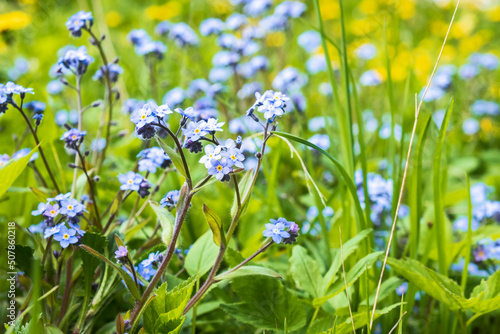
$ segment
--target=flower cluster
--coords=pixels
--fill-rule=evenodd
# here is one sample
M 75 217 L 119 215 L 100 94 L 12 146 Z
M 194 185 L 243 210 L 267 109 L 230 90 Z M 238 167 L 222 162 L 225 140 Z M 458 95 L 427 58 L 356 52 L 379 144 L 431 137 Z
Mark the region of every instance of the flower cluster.
M 93 77 L 93 80 L 101 80 L 102 82 L 104 76 L 108 75 L 111 82 L 117 82 L 118 78 L 119 75 L 123 73 L 123 69 L 118 64 L 114 63 L 109 63 L 109 64 L 101 66 L 96 72 Z
M 267 90 L 264 94 L 257 93 L 255 94 L 256 100 L 252 107 L 247 111 L 247 115 L 258 121 L 258 118 L 254 114 L 255 110 L 264 114 L 264 118 L 270 123 L 274 122 L 277 116 L 282 116 L 285 112 L 286 103 L 289 99 L 286 95 L 280 92 L 275 92 L 271 90 Z
M 270 219 L 270 223 L 265 224 L 266 230 L 263 231 L 263 236 L 272 238 L 274 242 L 278 244 L 282 242 L 286 244 L 291 244 L 297 240 L 299 228 L 296 222 L 288 221 L 284 218 L 278 218 L 277 220 L 273 219 Z
M 60 139 L 65 141 L 65 146 L 69 149 L 75 150 L 79 148 L 83 141 L 86 135 L 86 131 L 80 131 L 75 128 L 73 128 L 64 133 Z
M 141 175 L 132 171 L 127 172 L 129 173 L 123 174 L 118 174 L 118 178 L 121 184 L 120 189 L 124 191 L 137 191 L 139 195 L 143 198 L 149 195 L 149 190 L 151 186 L 150 182 Z
M 162 105 L 158 106 L 153 102 L 151 101 L 144 104 L 141 108 L 136 110 L 132 112 L 131 117 L 131 121 L 135 123 L 136 127 L 136 131 L 138 135 L 145 139 L 150 139 L 154 137 L 156 133 L 156 128 L 150 123 L 156 122 L 160 122 L 164 120 L 165 116 L 172 113 L 170 109 L 167 104 Z
M 157 168 L 165 169 L 170 166 L 172 162 L 168 156 L 160 147 L 151 147 L 140 152 L 137 156 L 140 159 L 138 163 L 138 167 L 139 171 L 147 171 L 151 173 L 155 173 Z
M 233 173 L 233 167 L 244 168 L 243 162 L 245 158 L 241 151 L 241 137 L 236 142 L 231 139 L 227 139 L 223 145 L 214 146 L 210 144 L 205 146 L 205 155 L 198 162 L 203 163 L 208 170 L 208 174 L 214 176 L 221 181 L 229 181 L 230 177 L 230 173 Z
M 143 278 L 148 281 L 156 274 L 158 266 L 162 262 L 163 258 L 163 254 L 157 251 L 149 254 L 148 257 L 140 262 L 139 265 L 134 267 L 134 271 L 138 273 Z M 115 253 L 115 257 L 120 263 L 125 264 L 131 264 L 131 261 L 129 259 L 129 255 L 128 250 L 126 246 L 119 246 L 118 250 Z M 139 280 L 139 284 L 143 285 Z
M 144 56 L 148 56 L 154 57 L 160 60 L 164 57 L 163 56 L 167 50 L 167 48 L 165 44 L 159 41 L 152 41 L 150 37 L 145 30 L 141 29 L 137 29 L 131 31 L 128 35 L 128 39 L 135 47 L 135 52 L 139 55 Z
M 371 204 L 371 214 L 370 218 L 375 225 L 380 226 L 384 221 L 387 225 L 391 225 L 391 216 L 390 216 L 393 191 L 393 183 L 392 179 L 384 179 L 381 175 L 374 173 L 367 173 L 367 183 L 369 199 Z M 357 193 L 362 207 L 365 208 L 365 198 L 363 188 L 363 177 L 362 173 L 359 169 L 355 174 L 355 181 L 357 188 Z M 409 208 L 405 205 L 401 205 L 398 217 L 403 218 L 409 214 Z
M 86 73 L 88 66 L 94 61 L 93 57 L 89 56 L 87 52 L 87 48 L 84 46 L 80 46 L 77 50 L 72 49 L 68 50 L 64 55 L 64 56 L 59 58 L 57 64 L 57 73 L 60 75 L 66 74 L 68 70 L 76 76 L 80 76 Z
M 199 43 L 199 39 L 195 32 L 190 26 L 183 22 L 178 23 L 174 24 L 168 21 L 162 21 L 156 26 L 156 31 L 159 35 L 168 36 L 169 39 L 175 41 L 176 45 L 181 47 L 188 46 L 197 46 Z
M 204 136 L 211 135 L 212 137 L 212 141 L 214 141 L 216 131 L 221 133 L 224 122 L 218 122 L 215 118 L 211 118 L 206 121 L 204 119 L 197 122 L 192 121 L 188 123 L 186 127 L 182 129 L 183 133 L 185 137 L 184 147 L 189 149 L 192 153 L 197 153 L 201 151 L 203 147 L 200 140 L 208 138 Z
M 45 103 L 38 101 L 31 101 L 25 104 L 25 108 L 34 113 L 33 118 L 35 121 L 36 126 L 39 126 L 43 117 L 43 113 L 46 107 Z
M 91 12 L 80 11 L 70 17 L 66 23 L 66 25 L 72 36 L 79 37 L 82 35 L 81 29 L 90 29 L 93 24 L 93 17 Z
M 480 225 L 484 224 L 489 220 L 493 219 L 500 223 L 500 201 L 494 201 L 487 198 L 493 191 L 492 187 L 487 186 L 483 183 L 477 183 L 471 187 L 471 196 L 473 208 L 472 213 L 471 229 L 474 231 L 478 229 Z M 469 221 L 467 216 L 460 215 L 453 224 L 453 228 L 458 231 L 466 232 L 468 229 Z
M 21 99 L 24 99 L 25 94 L 28 93 L 34 94 L 33 89 L 31 88 L 25 88 L 10 81 L 5 84 L 0 84 L 0 115 L 6 111 L 9 103 L 12 103 L 12 98 L 15 93 L 21 96 Z
M 71 193 L 57 195 L 56 197 L 47 199 L 47 202 L 40 202 L 36 210 L 32 211 L 32 216 L 43 216 L 43 221 L 37 225 L 33 225 L 28 229 L 33 233 L 42 233 L 45 239 L 53 236 L 54 240 L 59 241 L 61 246 L 65 248 L 78 242 L 80 238 L 85 232 L 80 229 L 78 224 L 85 211 L 84 203 L 70 197 Z
M 170 210 L 176 207 L 177 204 L 179 199 L 180 194 L 179 190 L 173 190 L 169 192 L 161 199 L 160 203 L 162 207 L 166 207 L 165 206 Z

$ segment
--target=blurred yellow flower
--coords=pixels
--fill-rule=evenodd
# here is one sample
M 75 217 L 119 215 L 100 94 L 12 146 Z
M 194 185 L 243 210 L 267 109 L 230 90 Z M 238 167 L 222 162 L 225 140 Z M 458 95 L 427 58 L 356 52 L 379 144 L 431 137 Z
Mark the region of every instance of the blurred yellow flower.
M 320 0 L 320 4 L 321 14 L 323 20 L 328 20 L 335 19 L 340 17 L 340 8 L 338 2 L 329 0 Z
M 350 30 L 354 35 L 361 36 L 366 35 L 371 33 L 379 27 L 381 25 L 372 19 L 366 18 L 367 19 L 353 20 L 351 21 L 350 26 Z
M 487 15 L 490 21 L 496 22 L 500 21 L 500 6 L 497 6 L 487 11 Z
M 461 38 L 467 36 L 469 36 L 473 31 L 475 27 L 476 23 L 476 16 L 472 14 L 464 14 L 459 21 L 454 24 L 452 28 L 450 33 L 452 37 L 457 38 Z
M 493 128 L 493 125 L 491 119 L 487 118 L 482 118 L 480 122 L 481 129 L 486 132 L 492 132 Z
M 376 13 L 378 9 L 378 5 L 376 1 L 370 0 L 362 0 L 364 1 L 360 2 L 359 7 L 361 11 L 362 12 L 367 15 L 375 14 Z
M 176 1 L 170 1 L 162 5 L 153 5 L 147 8 L 145 12 L 148 18 L 152 20 L 167 20 L 180 14 L 182 10 L 182 6 Z
M 401 19 L 406 20 L 412 18 L 415 14 L 415 5 L 413 1 L 409 0 L 401 0 L 403 1 L 399 1 L 396 8 Z
M 119 25 L 122 21 L 122 17 L 121 16 L 117 11 L 110 11 L 110 12 L 106 14 L 106 21 L 108 26 L 111 27 L 115 27 Z
M 266 45 L 273 47 L 278 47 L 284 44 L 286 38 L 284 33 L 282 32 L 273 32 L 275 33 L 268 34 L 266 37 Z
M 21 3 L 26 4 L 35 4 L 36 2 L 36 0 L 20 0 Z
M 395 62 L 391 64 L 391 77 L 392 81 L 396 82 L 400 82 L 406 79 L 406 78 L 408 74 L 408 68 L 402 64 L 400 64 L 396 62 Z
M 229 13 L 233 8 L 233 7 L 228 0 L 215 0 L 210 2 L 215 12 L 219 15 L 221 15 Z
M 21 11 L 14 11 L 0 14 L 0 32 L 8 30 L 14 30 L 21 29 L 27 26 L 31 23 L 31 16 L 28 14 Z

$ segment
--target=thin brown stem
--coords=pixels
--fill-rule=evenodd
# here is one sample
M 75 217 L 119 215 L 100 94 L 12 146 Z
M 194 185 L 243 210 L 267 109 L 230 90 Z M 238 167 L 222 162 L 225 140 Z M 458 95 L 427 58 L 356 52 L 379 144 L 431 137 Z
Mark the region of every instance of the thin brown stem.
M 90 191 L 90 195 L 94 205 L 96 222 L 96 226 L 101 230 L 102 230 L 102 226 L 101 219 L 99 212 L 98 205 L 97 205 L 95 189 L 93 185 L 93 181 L 89 176 L 85 165 L 85 161 L 80 151 L 80 148 L 77 148 L 76 150 L 81 162 L 81 167 L 87 179 L 89 185 Z

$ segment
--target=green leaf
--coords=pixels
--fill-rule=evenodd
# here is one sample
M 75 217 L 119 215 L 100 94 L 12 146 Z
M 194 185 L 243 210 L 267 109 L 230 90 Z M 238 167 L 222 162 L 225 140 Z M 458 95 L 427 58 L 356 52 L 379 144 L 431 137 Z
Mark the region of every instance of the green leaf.
M 261 330 L 283 330 L 286 318 L 287 330 L 292 331 L 300 329 L 306 324 L 306 305 L 302 304 L 297 297 L 283 286 L 280 281 L 272 278 L 264 277 L 249 277 L 234 279 L 231 284 L 237 295 L 244 302 L 233 304 L 221 305 L 222 309 L 231 317 L 241 322 L 252 325 Z
M 170 243 L 172 238 L 175 222 L 175 218 L 170 212 L 170 211 L 162 207 L 157 202 L 149 201 L 150 204 L 156 214 L 158 220 L 161 226 L 162 230 L 161 238 L 164 243 L 168 246 Z
M 191 277 L 170 291 L 167 292 L 167 283 L 163 283 L 155 292 L 156 297 L 154 297 L 144 311 L 144 327 L 148 333 L 178 333 L 184 321 L 183 311 L 191 296 L 196 277 Z
M 354 253 L 360 246 L 362 240 L 372 233 L 372 229 L 366 229 L 359 232 L 356 236 L 352 238 L 343 245 L 342 251 L 339 249 L 334 250 L 333 259 L 330 268 L 324 277 L 322 291 L 326 291 L 335 280 L 337 272 L 339 272 L 342 262 L 342 255 L 343 253 L 344 261 L 346 261 L 350 255 Z
M 124 281 L 128 289 L 136 300 L 140 300 L 141 296 L 135 283 L 132 277 L 123 269 L 111 261 L 95 250 L 85 245 L 81 245 L 80 247 L 92 255 L 100 259 L 109 265 L 118 272 L 121 277 Z
M 293 248 L 292 255 L 290 259 L 290 271 L 297 285 L 304 290 L 313 298 L 322 297 L 325 292 L 323 288 L 323 278 L 321 274 L 317 263 L 307 253 L 306 249 L 298 245 Z
M 208 231 L 204 234 L 195 242 L 185 258 L 185 267 L 188 273 L 192 276 L 197 275 L 201 277 L 211 269 L 217 257 L 219 251 L 219 247 L 213 243 L 212 238 L 212 233 Z
M 186 178 L 187 178 L 187 174 L 181 157 L 180 154 L 163 142 L 164 141 L 157 137 L 156 138 L 158 142 L 161 147 L 169 157 L 176 168 L 178 172 Z
M 65 334 L 61 330 L 56 327 L 52 326 L 46 326 L 45 329 L 44 333 L 47 334 Z
M 50 195 L 43 191 L 35 187 L 29 187 L 30 189 L 40 202 L 46 202 Z
M 467 306 L 471 306 L 469 302 L 463 296 L 463 292 L 456 282 L 426 267 L 418 261 L 411 259 L 407 259 L 404 261 L 392 258 L 388 258 L 388 263 L 394 271 L 405 278 L 411 283 L 431 296 L 446 305 L 450 310 L 455 311 L 462 309 Z
M 384 252 L 374 252 L 366 256 L 358 261 L 349 271 L 346 275 L 347 287 L 351 286 L 364 272 L 374 264 L 383 253 Z M 315 298 L 312 303 L 314 307 L 318 307 L 323 305 L 327 301 L 340 293 L 346 289 L 346 285 L 343 279 L 333 285 L 329 290 L 327 295 L 319 298 Z
M 231 280 L 235 278 L 247 276 L 267 276 L 277 278 L 282 278 L 280 274 L 271 269 L 265 267 L 257 266 L 252 266 L 244 266 L 232 272 L 223 273 L 215 277 L 216 281 L 225 280 Z
M 337 160 L 327 152 L 318 146 L 306 140 L 288 133 L 276 131 L 273 131 L 272 133 L 298 142 L 315 149 L 316 150 L 327 157 L 331 161 L 332 161 L 342 177 L 344 183 L 347 187 L 351 194 L 353 198 L 356 210 L 362 229 L 366 228 L 366 224 L 361 205 L 357 193 L 357 189 L 353 181 L 350 177 L 347 172 L 339 161 Z
M 206 205 L 204 203 L 203 206 L 203 212 L 211 230 L 212 230 L 213 236 L 213 240 L 216 245 L 219 246 L 223 243 L 225 244 L 226 242 L 225 238 L 223 239 L 222 221 L 220 217 Z
M 82 262 L 83 275 L 85 287 L 85 292 L 90 298 L 91 291 L 91 287 L 95 272 L 100 263 L 99 259 L 84 251 L 80 251 Z M 81 240 L 82 244 L 87 246 L 99 252 L 103 250 L 107 242 L 106 238 L 103 234 L 89 232 L 87 231 L 83 236 Z
M 0 170 L 0 197 L 2 197 L 19 176 L 26 167 L 27 166 L 32 155 L 38 148 L 38 145 L 27 155 L 9 164 Z
M 478 299 L 477 304 L 471 305 L 471 310 L 477 314 L 469 320 L 468 325 L 474 320 L 481 315 L 494 311 L 500 308 L 500 270 L 497 270 L 495 273 L 488 277 L 487 281 L 482 280 L 480 284 L 474 288 L 471 294 L 471 299 Z
M 16 266 L 22 271 L 30 275 L 32 274 L 33 256 L 34 251 L 31 247 L 27 246 L 24 246 L 16 244 L 15 246 Z
M 334 327 L 333 331 L 329 324 L 331 324 L 331 317 L 320 319 L 318 320 L 323 320 L 323 326 L 321 326 L 323 331 L 316 333 L 327 334 L 333 333 L 340 334 L 347 334 L 353 332 L 353 327 L 351 321 L 354 320 L 354 327 L 357 329 L 361 328 L 367 325 L 370 319 L 367 318 L 366 312 L 362 311 L 358 313 L 354 313 L 352 319 L 348 317 L 342 322 Z M 398 303 L 387 307 L 380 310 L 375 311 L 374 319 L 376 319 L 383 315 L 388 313 L 402 304 Z M 315 328 L 319 327 L 316 323 Z

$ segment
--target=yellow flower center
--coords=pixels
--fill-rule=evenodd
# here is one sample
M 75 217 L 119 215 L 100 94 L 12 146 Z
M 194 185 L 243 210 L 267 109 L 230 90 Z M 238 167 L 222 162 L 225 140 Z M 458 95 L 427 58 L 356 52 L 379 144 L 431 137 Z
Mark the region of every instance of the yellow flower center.
M 129 182 L 127 183 L 132 184 L 133 182 L 133 180 L 131 179 L 127 181 Z
M 70 210 L 74 209 L 73 208 L 73 206 L 72 205 L 68 205 L 67 209 L 68 208 Z
M 141 118 L 142 119 L 144 120 L 146 117 L 146 115 L 142 115 Z
M 74 140 L 78 137 L 76 135 L 72 135 L 72 139 Z
M 50 213 L 51 214 L 55 214 L 55 210 L 51 210 Z
M 217 165 L 217 170 L 220 171 L 224 168 L 220 165 L 218 167 Z
M 236 160 L 236 158 L 233 154 L 231 157 L 232 160 Z
M 64 234 L 63 237 L 63 239 L 69 239 L 69 235 L 68 234 Z
M 194 131 L 195 133 L 199 133 L 201 131 L 199 129 L 195 129 Z

